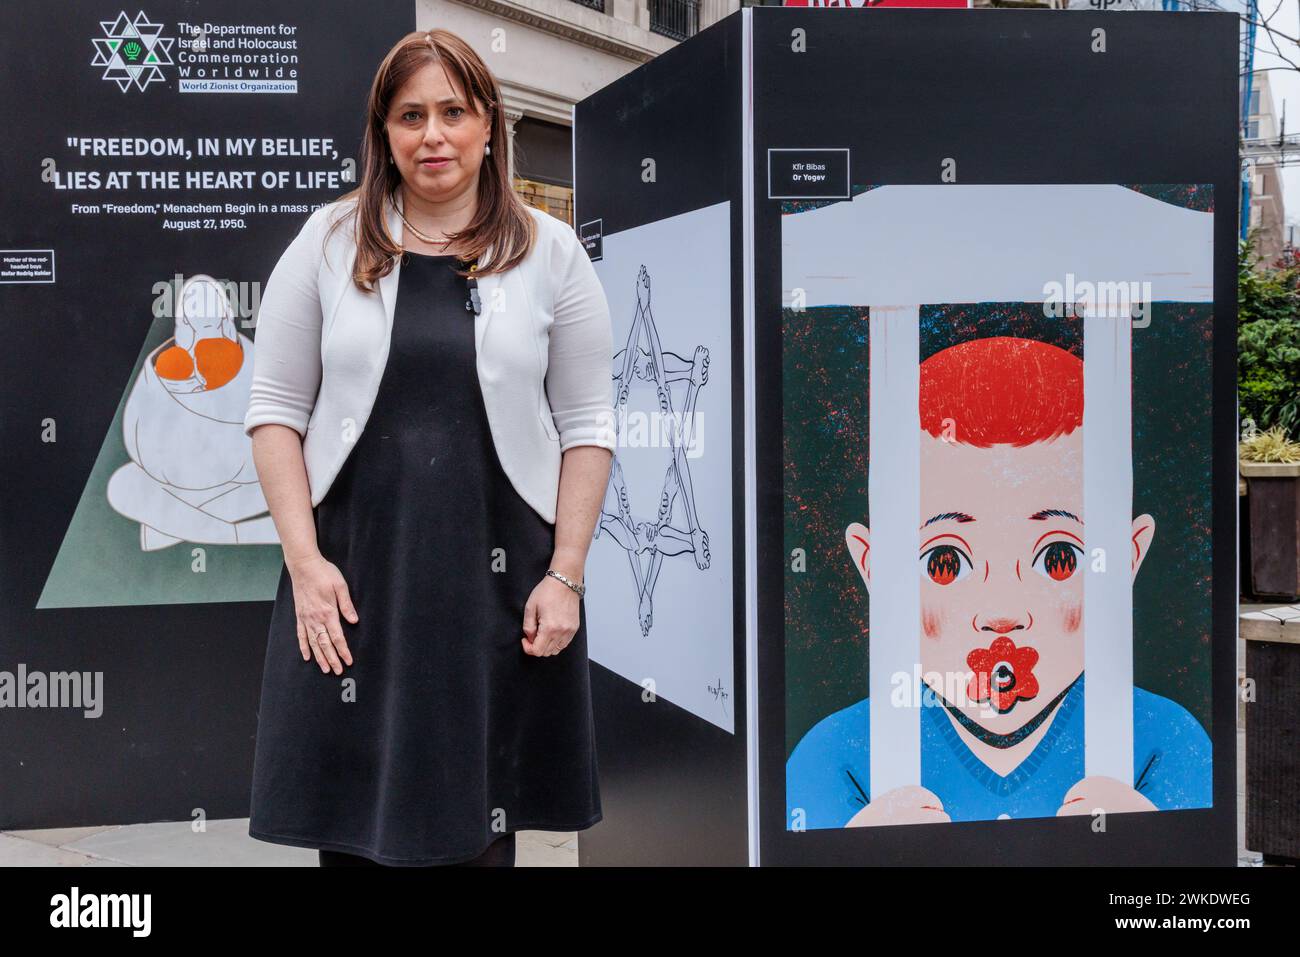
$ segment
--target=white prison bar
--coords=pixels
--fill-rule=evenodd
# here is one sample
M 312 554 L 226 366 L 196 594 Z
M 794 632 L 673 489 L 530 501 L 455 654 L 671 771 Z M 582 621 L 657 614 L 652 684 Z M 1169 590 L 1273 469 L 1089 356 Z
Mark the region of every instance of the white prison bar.
M 1133 701 L 1131 536 L 1133 516 L 1131 378 L 1131 322 L 1101 315 L 1084 318 L 1083 510 L 1085 553 L 1083 558 L 1085 686 L 1084 690 L 1085 776 L 1107 775 L 1131 786 L 1133 782 Z
M 920 513 L 919 475 L 919 309 L 914 305 L 902 307 L 872 306 L 869 311 L 869 344 L 870 348 L 868 501 L 870 530 L 869 555 L 871 590 L 869 605 L 870 793 L 875 796 L 897 787 L 920 783 L 920 687 L 914 676 L 919 658 L 920 584 L 916 563 L 918 517 Z M 893 701 L 892 694 L 900 675 L 905 683 L 901 703 Z
M 927 303 L 1042 302 L 1044 281 L 1065 281 L 1069 272 L 1079 281 L 1107 282 L 1122 279 L 1149 283 L 1154 301 L 1213 301 L 1213 214 L 1177 207 L 1118 185 L 951 185 L 882 186 L 857 195 L 854 199 L 782 217 L 782 282 L 784 290 L 803 289 L 805 306 Z

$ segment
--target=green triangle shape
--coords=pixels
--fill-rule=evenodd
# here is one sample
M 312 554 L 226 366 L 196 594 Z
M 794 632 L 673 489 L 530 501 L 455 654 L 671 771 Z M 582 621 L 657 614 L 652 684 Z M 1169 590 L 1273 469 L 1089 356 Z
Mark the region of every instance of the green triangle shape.
M 131 461 L 124 444 L 122 420 L 127 400 L 147 356 L 174 333 L 174 318 L 155 317 L 128 381 L 35 608 L 94 607 L 268 601 L 275 599 L 284 556 L 279 544 L 196 544 L 184 541 L 149 552 L 142 549 L 140 524 L 114 510 L 107 497 L 107 485 L 114 472 Z M 198 573 L 192 570 L 194 548 L 206 550 L 206 570 Z

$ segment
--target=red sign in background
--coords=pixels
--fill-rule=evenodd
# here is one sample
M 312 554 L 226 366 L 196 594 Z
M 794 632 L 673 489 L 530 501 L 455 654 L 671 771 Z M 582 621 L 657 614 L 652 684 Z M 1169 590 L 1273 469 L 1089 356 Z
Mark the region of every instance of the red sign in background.
M 969 0 L 783 0 L 783 6 L 800 7 L 850 7 L 857 8 L 880 7 L 909 8 L 969 8 Z

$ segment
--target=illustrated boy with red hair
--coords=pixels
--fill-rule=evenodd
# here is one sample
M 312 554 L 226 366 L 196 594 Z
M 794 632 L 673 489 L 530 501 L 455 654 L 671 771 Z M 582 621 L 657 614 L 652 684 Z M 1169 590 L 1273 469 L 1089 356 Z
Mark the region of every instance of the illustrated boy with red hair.
M 1133 784 L 1084 773 L 1084 654 L 1083 373 L 1081 360 L 1069 351 L 1035 340 L 1002 336 L 972 340 L 944 349 L 920 363 L 920 519 L 918 535 L 922 691 L 920 784 L 873 795 L 870 789 L 869 703 L 866 698 L 823 719 L 804 735 L 786 763 L 788 825 L 811 828 L 1018 818 L 1211 806 L 1211 743 L 1198 721 L 1182 705 L 1133 687 Z M 851 562 L 870 590 L 870 531 L 854 522 L 844 532 Z M 1133 520 L 1131 568 L 1135 577 L 1154 538 L 1155 519 L 1143 514 Z

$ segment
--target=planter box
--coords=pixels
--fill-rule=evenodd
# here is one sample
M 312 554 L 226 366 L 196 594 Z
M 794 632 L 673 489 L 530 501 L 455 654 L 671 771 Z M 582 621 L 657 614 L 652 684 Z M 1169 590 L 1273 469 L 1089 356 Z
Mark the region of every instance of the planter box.
M 1248 506 L 1250 537 L 1250 590 L 1254 595 L 1282 597 L 1288 599 L 1300 598 L 1300 464 L 1279 464 L 1240 462 L 1240 471 L 1248 486 Z
M 1262 853 L 1267 861 L 1282 863 L 1300 859 L 1300 721 L 1300 605 L 1242 614 L 1239 627 L 1246 646 L 1246 677 L 1254 681 L 1254 701 L 1245 704 L 1246 818 L 1245 842 L 1247 849 Z
M 1239 560 L 1238 571 L 1238 588 L 1240 596 L 1251 596 L 1251 555 L 1248 487 L 1245 479 L 1239 475 L 1238 480 L 1237 516 L 1238 556 Z

